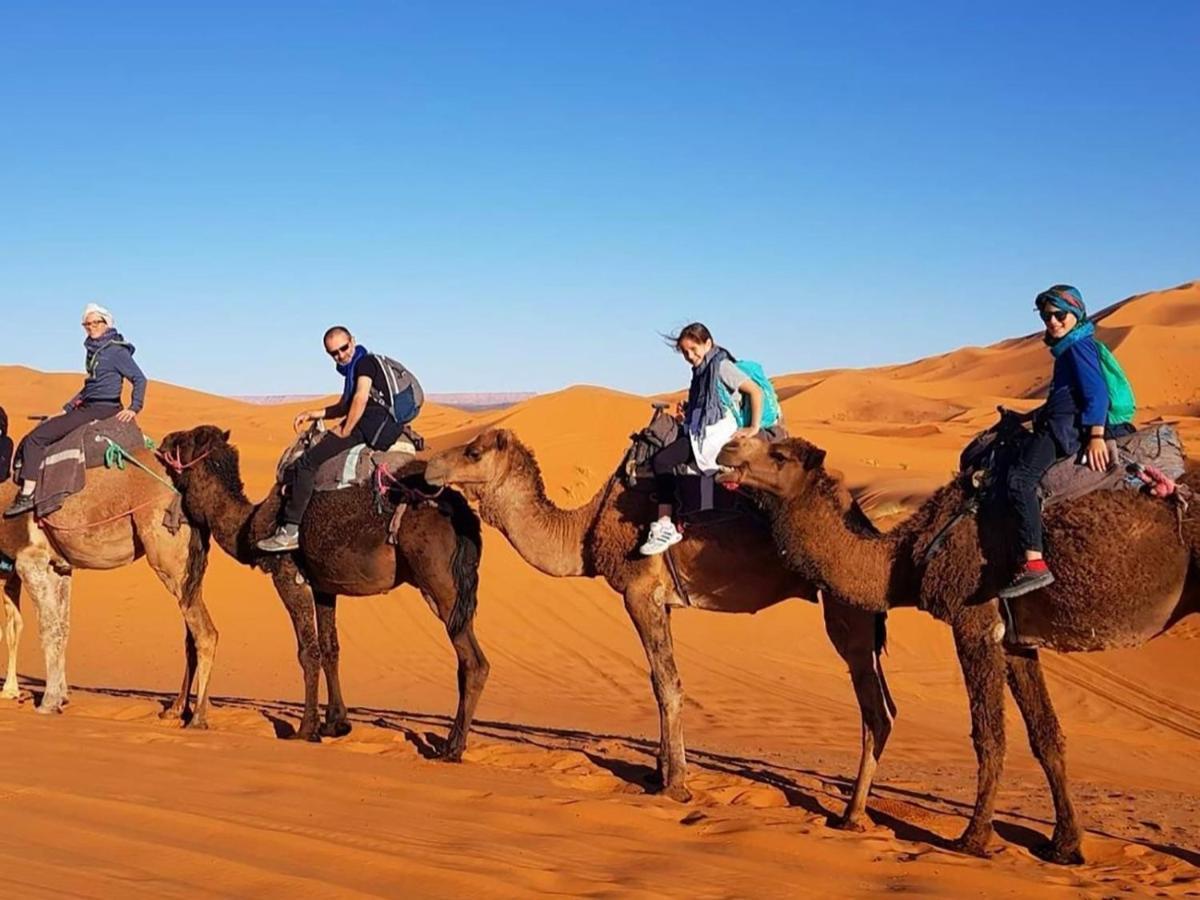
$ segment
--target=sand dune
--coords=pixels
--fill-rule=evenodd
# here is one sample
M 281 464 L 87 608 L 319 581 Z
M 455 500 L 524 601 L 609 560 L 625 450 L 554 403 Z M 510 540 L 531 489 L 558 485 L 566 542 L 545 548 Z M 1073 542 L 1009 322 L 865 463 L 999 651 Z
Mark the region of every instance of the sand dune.
M 749 618 L 684 611 L 674 616 L 677 653 L 688 696 L 685 716 L 696 802 L 686 807 L 645 794 L 658 727 L 641 651 L 618 597 L 597 581 L 545 578 L 525 565 L 500 535 L 486 530 L 478 631 L 493 668 L 465 764 L 449 767 L 425 756 L 446 730 L 454 699 L 454 660 L 440 625 L 413 589 L 340 603 L 343 681 L 356 729 L 319 747 L 282 741 L 299 719 L 300 680 L 290 625 L 267 579 L 214 550 L 205 592 L 220 631 L 212 732 L 197 734 L 168 727 L 154 716 L 179 679 L 180 621 L 175 605 L 146 566 L 76 576 L 69 674 L 76 691 L 67 714 L 47 722 L 26 704 L 0 705 L 7 765 L 0 781 L 0 855 L 14 896 L 381 895 L 820 896 L 896 891 L 931 896 L 1186 894 L 1200 892 L 1200 704 L 1194 687 L 1200 623 L 1189 621 L 1147 649 L 1046 659 L 1051 686 L 1067 734 L 1077 803 L 1088 831 L 1088 865 L 1067 871 L 1041 864 L 1030 849 L 1047 834 L 1052 806 L 1013 709 L 994 858 L 984 861 L 954 855 L 944 841 L 962 829 L 974 792 L 974 766 L 965 699 L 948 631 L 915 610 L 892 614 L 886 667 L 901 711 L 871 805 L 875 826 L 860 836 L 827 829 L 857 759 L 857 714 L 847 678 L 812 605 L 791 602 Z M 990 420 L 997 401 L 1026 406 L 1050 362 L 1034 335 L 891 367 L 785 376 L 779 379 L 790 429 L 821 444 L 878 521 L 892 523 L 947 478 L 967 437 Z M 459 443 L 493 424 L 513 428 L 539 455 L 552 499 L 575 506 L 599 488 L 650 411 L 649 399 L 581 385 L 499 410 L 473 412 L 430 406 L 419 421 L 433 448 Z M 1200 346 L 1200 286 L 1133 297 L 1100 321 L 1134 381 L 1143 418 L 1176 417 L 1190 440 L 1200 439 L 1200 386 L 1194 367 Z M 232 430 L 251 497 L 265 493 L 298 404 L 261 407 L 155 382 L 142 423 L 152 436 L 207 421 Z M 28 415 L 53 410 L 75 391 L 79 377 L 0 366 L 0 399 L 20 432 Z M 21 673 L 34 689 L 42 673 L 33 612 L 28 603 Z

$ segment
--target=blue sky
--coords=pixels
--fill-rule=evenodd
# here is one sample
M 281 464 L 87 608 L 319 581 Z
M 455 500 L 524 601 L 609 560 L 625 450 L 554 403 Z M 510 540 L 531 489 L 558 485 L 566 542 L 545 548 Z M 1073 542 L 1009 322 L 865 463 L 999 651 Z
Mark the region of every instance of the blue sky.
M 665 2 L 99 3 L 9 0 L 0 6 L 0 297 L 9 338 L 0 361 L 56 370 L 81 369 L 79 313 L 89 299 L 111 305 L 151 377 L 227 394 L 308 393 L 337 387 L 318 340 L 328 324 L 347 323 L 367 346 L 407 361 L 430 391 L 547 390 L 582 381 L 646 393 L 684 385 L 688 372 L 656 334 L 699 318 L 724 345 L 776 372 L 899 361 L 1033 330 L 1032 295 L 1054 281 L 1076 283 L 1092 306 L 1200 277 L 1200 3 L 669 3 Z

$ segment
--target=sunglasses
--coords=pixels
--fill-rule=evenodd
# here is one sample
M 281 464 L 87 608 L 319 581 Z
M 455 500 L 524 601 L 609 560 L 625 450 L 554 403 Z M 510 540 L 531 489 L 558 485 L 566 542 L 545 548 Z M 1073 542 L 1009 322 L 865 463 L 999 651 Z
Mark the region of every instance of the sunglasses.
M 102 320 L 91 320 L 82 322 L 82 327 L 93 327 L 102 325 L 107 324 Z
M 1056 309 L 1054 310 L 1044 309 L 1039 311 L 1040 317 L 1044 323 L 1048 323 L 1053 319 L 1062 324 L 1070 313 L 1066 311 Z
M 332 350 L 327 349 L 327 353 L 332 357 L 336 357 L 346 352 L 350 347 L 350 343 L 346 343 L 340 347 Z

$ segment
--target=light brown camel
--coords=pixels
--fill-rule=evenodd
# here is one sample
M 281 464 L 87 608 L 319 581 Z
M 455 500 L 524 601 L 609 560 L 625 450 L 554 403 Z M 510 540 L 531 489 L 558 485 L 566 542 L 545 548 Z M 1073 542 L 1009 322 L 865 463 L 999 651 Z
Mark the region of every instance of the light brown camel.
M 372 486 L 362 485 L 315 494 L 302 523 L 299 553 L 271 554 L 257 550 L 256 543 L 275 531 L 281 498 L 275 490 L 261 504 L 253 505 L 244 494 L 237 449 L 229 443 L 229 432 L 208 425 L 167 435 L 160 448 L 165 458 L 176 461 L 171 472 L 183 496 L 185 513 L 196 528 L 215 539 L 222 549 L 240 562 L 267 571 L 293 622 L 305 687 L 305 711 L 296 736 L 313 741 L 349 733 L 350 727 L 340 686 L 336 604 L 338 595 L 367 596 L 382 594 L 404 584 L 413 584 L 444 624 L 458 659 L 459 704 L 441 759 L 460 760 L 473 716 L 490 667 L 473 631 L 481 550 L 480 522 L 460 495 L 443 491 L 436 506 L 419 505 L 406 511 L 395 546 L 387 542 L 390 515 L 377 510 Z M 422 462 L 415 461 L 402 472 L 404 483 L 420 491 Z M 328 691 L 325 724 L 318 722 L 319 676 L 323 668 Z
M 424 475 L 431 485 L 454 485 L 478 506 L 482 519 L 500 530 L 529 564 L 551 576 L 601 577 L 622 596 L 649 661 L 651 682 L 660 713 L 659 768 L 665 794 L 680 801 L 689 799 L 681 717 L 683 692 L 673 653 L 669 605 L 681 603 L 663 557 L 638 556 L 639 534 L 656 513 L 651 495 L 626 488 L 614 474 L 589 502 L 574 510 L 562 510 L 547 498 L 542 475 L 532 452 L 508 430 L 486 430 L 467 445 L 440 452 L 429 461 Z M 689 525 L 686 540 L 672 548 L 693 606 L 706 610 L 753 613 L 791 597 L 815 599 L 813 584 L 785 569 L 775 553 L 765 524 L 752 516 L 744 521 Z M 839 825 L 861 828 L 872 777 L 891 730 L 895 713 L 880 663 L 885 624 L 884 616 L 865 614 L 845 606 L 824 603 L 826 629 L 835 648 L 848 665 L 862 716 L 862 755 L 852 798 Z
M 731 442 L 718 459 L 731 470 L 725 479 L 752 488 L 770 517 L 777 548 L 789 565 L 842 600 L 866 610 L 881 611 L 914 603 L 951 626 L 968 693 L 978 770 L 977 796 L 971 821 L 956 844 L 965 851 L 983 855 L 991 837 L 995 797 L 1005 749 L 1003 690 L 1005 677 L 1026 724 L 1032 751 L 1044 770 L 1054 801 L 1057 822 L 1045 856 L 1060 863 L 1082 862 L 1081 829 L 1069 796 L 1064 738 L 1043 677 L 1036 649 L 1004 641 L 1005 627 L 994 595 L 1010 577 L 1019 556 L 1012 527 L 992 512 L 964 518 L 948 531 L 943 530 L 965 504 L 964 488 L 958 480 L 940 489 L 911 517 L 885 536 L 863 528 L 860 511 L 839 477 L 824 469 L 825 452 L 798 438 L 767 446 L 745 441 Z M 1013 621 L 1022 640 L 1065 653 L 1142 645 L 1200 607 L 1200 523 L 1194 513 L 1180 521 L 1171 504 L 1133 492 L 1097 492 L 1046 509 L 1047 550 L 1058 579 L 1049 589 L 1010 601 Z M 1200 485 L 1200 466 L 1189 462 L 1185 480 Z M 931 554 L 928 549 L 940 532 L 946 541 Z
M 174 534 L 164 524 L 164 516 L 176 498 L 170 487 L 131 466 L 124 470 L 99 468 L 88 470 L 85 489 L 67 499 L 62 508 L 40 523 L 30 514 L 0 521 L 0 552 L 14 560 L 16 568 L 5 577 L 6 611 L 12 603 L 6 630 L 10 656 L 4 696 L 17 696 L 16 650 L 21 624 L 18 602 L 22 585 L 35 602 L 45 660 L 46 687 L 37 711 L 45 714 L 61 712 L 68 700 L 66 651 L 69 629 L 72 571 L 77 568 L 102 570 L 126 566 L 144 555 L 161 581 L 178 600 L 185 625 L 185 669 L 180 693 L 161 716 L 182 720 L 191 728 L 207 728 L 209 682 L 218 635 L 202 598 L 201 585 L 207 562 L 207 542 L 184 521 Z M 140 463 L 161 474 L 161 468 L 150 452 L 140 448 L 134 455 Z M 6 506 L 14 499 L 15 487 L 7 484 L 0 491 L 0 504 Z M 193 679 L 197 686 L 196 704 L 189 717 L 188 704 Z

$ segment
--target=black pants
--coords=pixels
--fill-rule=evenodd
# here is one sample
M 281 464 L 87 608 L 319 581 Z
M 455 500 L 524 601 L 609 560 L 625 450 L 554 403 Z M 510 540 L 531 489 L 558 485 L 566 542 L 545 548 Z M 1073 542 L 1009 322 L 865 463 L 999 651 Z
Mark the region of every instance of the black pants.
M 41 465 L 49 447 L 75 430 L 93 421 L 111 418 L 123 409 L 119 402 L 93 402 L 73 409 L 62 415 L 47 419 L 26 436 L 19 451 L 21 465 L 22 481 L 37 481 Z
M 1017 519 L 1018 535 L 1022 549 L 1041 552 L 1043 548 L 1043 528 L 1040 505 L 1037 496 L 1037 489 L 1044 474 L 1059 458 L 1057 446 L 1052 436 L 1047 432 L 1040 432 L 1032 435 L 1022 447 L 1017 459 L 1010 468 L 1007 479 L 1008 495 Z
M 659 450 L 651 459 L 651 467 L 655 477 L 655 488 L 660 504 L 669 505 L 674 503 L 676 485 L 674 471 L 675 467 L 689 463 L 695 459 L 690 437 L 685 433 Z
M 298 525 L 302 522 L 305 511 L 313 495 L 316 475 L 317 471 L 322 464 L 355 445 L 367 443 L 367 438 L 362 432 L 361 421 L 348 437 L 340 437 L 332 434 L 328 434 L 302 455 L 295 465 L 292 483 L 284 506 L 282 519 L 284 523 Z

